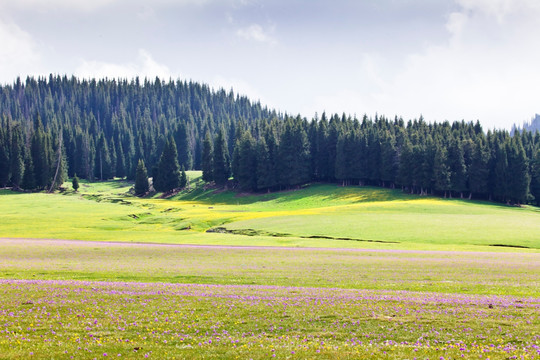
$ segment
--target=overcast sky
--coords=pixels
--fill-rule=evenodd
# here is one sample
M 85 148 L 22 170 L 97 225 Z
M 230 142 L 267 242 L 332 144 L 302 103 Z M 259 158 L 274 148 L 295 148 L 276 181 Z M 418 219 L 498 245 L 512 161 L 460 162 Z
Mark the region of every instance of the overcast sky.
M 506 127 L 529 120 L 540 108 L 540 0 L 157 0 L 0 0 L 0 83 L 12 83 L 17 76 L 57 74 L 73 74 L 84 77 L 152 77 L 190 79 L 239 92 L 278 110 L 311 118 L 317 112 L 335 113 L 400 115 L 409 120 L 422 114 L 429 121 L 480 120 L 485 128 Z

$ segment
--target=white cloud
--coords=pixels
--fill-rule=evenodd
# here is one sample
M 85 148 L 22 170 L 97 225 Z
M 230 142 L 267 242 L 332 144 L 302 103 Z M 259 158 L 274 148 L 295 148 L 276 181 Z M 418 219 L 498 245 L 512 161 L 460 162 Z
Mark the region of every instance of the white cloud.
M 0 81 L 3 83 L 10 83 L 15 80 L 16 76 L 26 77 L 26 75 L 39 73 L 40 63 L 40 55 L 36 45 L 32 37 L 15 24 L 0 21 Z
M 266 43 L 272 45 L 276 44 L 278 42 L 269 34 L 273 32 L 273 29 L 270 29 L 270 31 L 266 31 L 261 25 L 257 24 L 253 24 L 247 27 L 238 29 L 236 35 L 247 40 L 254 41 L 262 43 Z
M 125 78 L 129 79 L 137 76 L 142 77 L 146 77 L 151 79 L 157 76 L 165 80 L 170 77 L 174 78 L 178 77 L 178 74 L 172 74 L 170 70 L 166 65 L 156 62 L 146 50 L 140 48 L 136 61 L 123 64 L 120 64 L 108 62 L 92 61 L 83 60 L 82 62 L 75 71 L 75 75 L 87 78 L 93 77 L 100 78 L 106 77 L 111 78 Z
M 120 0 L 45 0 L 19 0 L 15 1 L 5 0 L 0 0 L 0 6 L 24 9 L 38 10 L 67 9 L 87 12 L 88 11 L 92 11 L 114 3 Z
M 423 52 L 409 55 L 397 66 L 401 69 L 395 74 L 390 75 L 373 65 L 374 61 L 364 61 L 361 78 L 368 83 L 359 92 L 358 103 L 365 105 L 367 114 L 383 111 L 390 116 L 397 114 L 409 118 L 416 118 L 421 112 L 427 120 L 479 120 L 487 127 L 509 127 L 513 123 L 520 123 L 540 111 L 540 101 L 538 95 L 540 76 L 538 69 L 540 62 L 540 28 L 537 21 L 540 17 L 540 2 L 523 0 L 510 1 L 500 0 L 456 0 L 462 7 L 460 11 L 449 15 L 446 25 L 449 34 L 448 43 L 427 47 Z

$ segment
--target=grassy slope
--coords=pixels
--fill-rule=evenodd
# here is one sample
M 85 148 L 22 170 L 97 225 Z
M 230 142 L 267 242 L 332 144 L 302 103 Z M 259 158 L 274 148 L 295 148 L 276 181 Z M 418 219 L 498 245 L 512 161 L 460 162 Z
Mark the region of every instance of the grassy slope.
M 332 185 L 314 185 L 301 190 L 253 196 L 240 196 L 230 192 L 217 193 L 194 186 L 199 182 L 200 172 L 191 172 L 192 189 L 167 200 L 156 198 L 139 199 L 128 195 L 129 184 L 117 181 L 101 183 L 83 184 L 79 194 L 68 192 L 64 195 L 34 194 L 18 194 L 5 191 L 0 192 L 0 211 L 3 215 L 0 225 L 0 237 L 16 237 L 147 242 L 270 245 L 340 247 L 416 248 L 452 245 L 462 250 L 472 246 L 496 244 L 540 248 L 540 211 L 533 207 L 516 208 L 487 203 L 410 196 L 396 190 L 350 187 L 344 188 Z M 248 232 L 257 236 L 250 236 L 204 232 L 210 228 L 219 226 L 241 233 Z M 313 236 L 392 242 L 397 244 L 305 238 Z

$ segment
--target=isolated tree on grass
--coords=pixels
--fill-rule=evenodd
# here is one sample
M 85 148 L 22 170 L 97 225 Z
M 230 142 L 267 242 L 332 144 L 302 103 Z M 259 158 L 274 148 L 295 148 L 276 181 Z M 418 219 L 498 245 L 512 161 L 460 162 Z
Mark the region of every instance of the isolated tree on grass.
M 144 161 L 145 160 L 139 159 L 136 171 L 135 194 L 138 195 L 142 195 L 146 194 L 149 190 L 149 186 L 147 170 Z
M 72 180 L 72 186 L 75 192 L 77 192 L 80 186 L 79 183 L 79 179 L 75 173 L 74 176 Z
M 154 188 L 158 191 L 163 192 L 167 192 L 180 187 L 181 183 L 180 178 L 181 177 L 180 168 L 178 161 L 177 148 L 174 139 L 171 137 L 166 143 L 158 164 L 158 171 L 157 176 L 154 180 Z

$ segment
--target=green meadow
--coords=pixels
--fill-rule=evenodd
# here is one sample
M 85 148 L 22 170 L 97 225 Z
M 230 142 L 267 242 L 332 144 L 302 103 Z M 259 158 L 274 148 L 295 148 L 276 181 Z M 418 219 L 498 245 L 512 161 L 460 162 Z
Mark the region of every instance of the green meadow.
M 332 247 L 366 247 L 407 249 L 480 249 L 487 246 L 494 250 L 498 247 L 540 249 L 540 208 L 526 206 L 520 208 L 485 202 L 405 195 L 402 191 L 369 187 L 342 187 L 335 185 L 314 184 L 298 190 L 256 195 L 205 189 L 200 179 L 200 172 L 190 172 L 190 188 L 169 199 L 162 199 L 158 197 L 138 198 L 128 194 L 131 184 L 121 181 L 83 183 L 77 194 L 71 190 L 54 194 L 37 193 L 31 194 L 1 190 L 0 195 L 0 210 L 2 214 L 0 237 L 11 238 L 38 238 L 191 244 Z
M 298 190 L 261 194 L 245 194 L 206 188 L 197 172 L 189 172 L 190 188 L 166 200 L 157 194 L 143 198 L 130 195 L 131 184 L 124 181 L 83 182 L 77 193 L 66 182 L 65 191 L 52 194 L 0 192 L 0 359 L 92 359 L 109 357 L 135 359 L 346 359 L 361 358 L 384 359 L 488 359 L 534 358 L 538 356 L 540 291 L 540 209 L 533 207 L 512 207 L 485 202 L 413 196 L 389 189 L 313 184 Z

